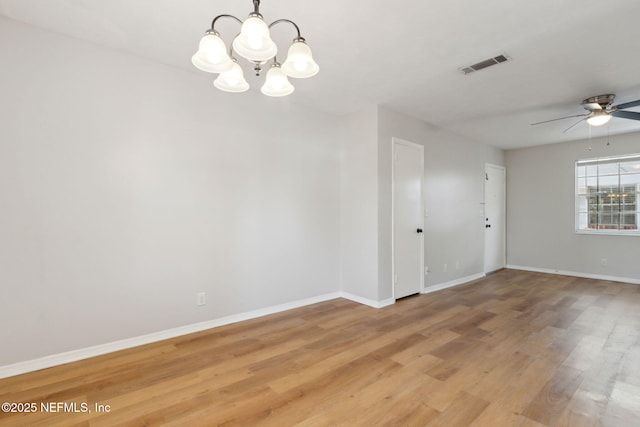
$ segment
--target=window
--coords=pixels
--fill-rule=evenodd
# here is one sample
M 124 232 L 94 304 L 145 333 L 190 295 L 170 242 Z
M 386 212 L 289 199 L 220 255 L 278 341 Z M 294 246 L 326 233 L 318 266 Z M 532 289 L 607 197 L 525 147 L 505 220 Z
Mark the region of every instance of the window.
M 576 162 L 575 178 L 576 190 L 576 232 L 612 234 L 635 234 L 640 235 L 640 154 L 597 159 L 581 160 Z

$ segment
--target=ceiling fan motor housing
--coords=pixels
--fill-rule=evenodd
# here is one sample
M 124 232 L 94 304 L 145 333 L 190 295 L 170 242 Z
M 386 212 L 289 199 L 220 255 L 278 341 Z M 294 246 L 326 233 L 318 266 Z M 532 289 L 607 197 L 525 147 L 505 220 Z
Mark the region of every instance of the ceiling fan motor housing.
M 584 100 L 581 103 L 585 109 L 589 111 L 600 110 L 605 110 L 612 105 L 615 98 L 615 94 L 608 94 L 604 95 L 600 95 L 591 97 Z

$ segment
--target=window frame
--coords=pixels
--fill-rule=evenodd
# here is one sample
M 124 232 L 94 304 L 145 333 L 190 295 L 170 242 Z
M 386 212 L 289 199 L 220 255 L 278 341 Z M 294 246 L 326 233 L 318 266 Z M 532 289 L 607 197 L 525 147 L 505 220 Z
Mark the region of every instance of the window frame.
M 615 235 L 640 236 L 640 180 L 636 183 L 631 184 L 622 182 L 622 177 L 630 175 L 636 175 L 635 171 L 631 173 L 622 173 L 620 169 L 620 163 L 635 161 L 640 165 L 640 154 L 633 154 L 577 160 L 574 165 L 575 205 L 574 211 L 575 217 L 575 234 Z M 635 197 L 635 229 L 621 229 L 620 218 L 618 221 L 618 228 L 614 229 L 606 228 L 589 228 L 589 219 L 592 213 L 589 209 L 591 205 L 589 202 L 590 196 L 588 181 L 590 177 L 596 179 L 596 186 L 600 186 L 601 177 L 616 177 L 618 183 L 612 185 L 618 187 L 618 192 L 623 185 L 627 186 L 636 185 Z M 600 165 L 617 164 L 617 173 L 600 173 Z M 586 168 L 584 176 L 580 176 L 580 166 L 597 165 L 596 175 L 590 175 Z M 585 219 L 581 220 L 581 214 L 586 216 L 586 228 L 580 228 Z M 584 192 L 580 193 L 580 178 L 584 179 L 583 184 Z M 598 209 L 596 215 L 602 215 L 607 213 Z M 613 184 L 602 184 L 605 188 L 609 187 Z M 586 200 L 587 205 L 585 212 L 583 204 Z M 640 168 L 637 173 L 640 179 Z

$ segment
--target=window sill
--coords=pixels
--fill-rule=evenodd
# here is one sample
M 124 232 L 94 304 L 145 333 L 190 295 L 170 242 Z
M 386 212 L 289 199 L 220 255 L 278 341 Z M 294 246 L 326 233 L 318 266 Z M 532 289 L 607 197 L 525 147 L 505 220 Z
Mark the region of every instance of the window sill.
M 624 231 L 602 230 L 575 230 L 575 234 L 597 235 L 620 236 L 633 236 L 640 237 L 640 230 L 628 231 Z

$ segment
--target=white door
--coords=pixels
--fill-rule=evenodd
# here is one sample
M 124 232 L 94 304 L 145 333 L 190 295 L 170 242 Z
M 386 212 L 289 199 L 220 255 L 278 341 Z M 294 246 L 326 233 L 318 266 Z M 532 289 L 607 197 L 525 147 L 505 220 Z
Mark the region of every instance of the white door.
M 505 238 L 506 210 L 505 206 L 506 192 L 506 169 L 500 166 L 485 164 L 485 184 L 484 188 L 485 194 L 485 252 L 485 274 L 505 267 Z
M 423 178 L 423 160 L 424 150 L 423 146 L 393 138 L 393 184 L 392 188 L 393 208 L 393 256 L 394 298 L 396 299 L 421 292 L 424 280 L 423 272 L 424 257 L 423 208 L 422 184 Z

